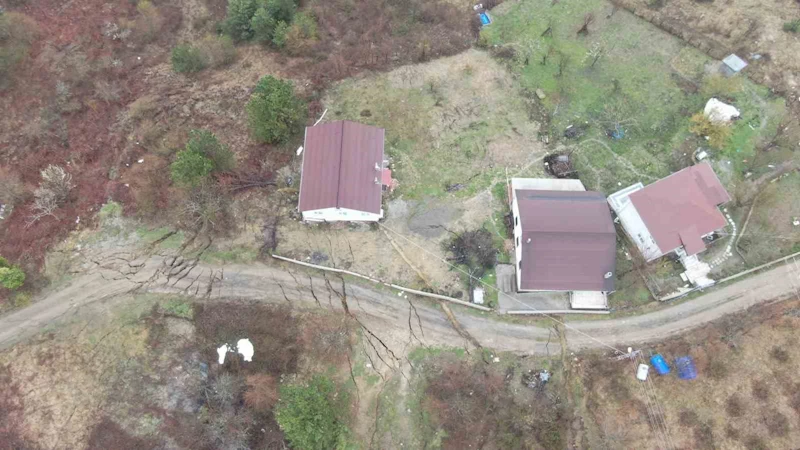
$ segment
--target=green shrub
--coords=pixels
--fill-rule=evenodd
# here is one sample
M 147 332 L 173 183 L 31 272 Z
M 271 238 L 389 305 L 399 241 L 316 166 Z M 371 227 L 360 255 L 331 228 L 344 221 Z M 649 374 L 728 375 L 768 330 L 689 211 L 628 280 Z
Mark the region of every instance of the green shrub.
M 220 143 L 215 134 L 207 130 L 190 130 L 189 139 L 184 149 L 178 153 L 176 159 L 171 166 L 171 174 L 174 182 L 187 186 L 196 186 L 206 179 L 212 173 L 230 171 L 235 167 L 235 156 L 228 147 Z
M 201 50 L 193 46 L 186 44 L 182 44 L 175 47 L 172 52 L 171 59 L 172 65 L 174 70 L 179 73 L 192 73 L 201 71 L 207 66 L 207 62 Z
M 280 22 L 291 23 L 295 14 L 297 8 L 297 4 L 296 0 L 266 0 L 266 9 L 270 17 L 274 19 L 275 22 Z
M 283 45 L 289 53 L 294 55 L 301 54 L 317 37 L 317 25 L 315 19 L 312 15 L 305 13 L 299 13 L 295 15 L 294 20 L 286 32 L 283 41 Z
M 25 307 L 30 305 L 32 299 L 30 294 L 26 292 L 19 292 L 14 295 L 13 299 L 13 303 L 14 307 L 21 308 Z
M 307 113 L 305 104 L 296 97 L 291 83 L 277 79 L 271 76 L 264 76 L 258 83 L 247 105 L 248 118 L 254 138 L 261 142 L 274 144 L 286 142 L 291 136 L 301 128 Z
M 171 299 L 162 305 L 163 311 L 168 314 L 189 319 L 192 319 L 193 315 L 193 308 L 191 303 L 183 301 L 179 299 Z
M 235 158 L 233 152 L 226 146 L 220 143 L 215 134 L 207 130 L 190 130 L 189 138 L 185 149 L 190 152 L 196 153 L 204 156 L 212 161 L 213 167 L 212 172 L 223 172 L 232 170 L 235 166 Z
M 273 34 L 272 42 L 276 47 L 280 48 L 284 48 L 286 43 L 286 39 L 289 28 L 289 25 L 285 22 L 281 21 L 276 24 Z
M 276 21 L 272 18 L 264 7 L 260 7 L 256 12 L 251 21 L 251 28 L 254 34 L 253 38 L 258 42 L 264 43 L 268 43 L 272 41 L 276 25 Z
M 0 267 L 0 285 L 9 290 L 15 290 L 23 285 L 26 277 L 24 272 L 17 266 L 11 266 L 9 267 Z
M 196 186 L 209 177 L 214 167 L 213 161 L 200 153 L 193 152 L 189 150 L 183 150 L 177 153 L 176 160 L 170 165 L 171 175 L 174 182 L 186 186 Z
M 7 259 L 1 256 L 0 257 L 0 268 L 6 268 L 11 267 L 11 265 Z
M 797 20 L 790 21 L 783 24 L 783 31 L 788 32 L 796 33 L 800 32 L 800 19 L 795 19 Z
M 235 42 L 250 40 L 253 36 L 253 31 L 251 28 L 251 21 L 259 5 L 258 0 L 228 0 L 227 15 L 222 27 L 224 32 L 232 38 Z
M 305 450 L 329 450 L 339 447 L 347 433 L 347 428 L 341 420 L 345 413 L 346 397 L 341 392 L 337 393 L 335 384 L 327 377 L 316 375 L 307 384 L 291 384 L 280 386 L 280 398 L 276 411 L 276 419 L 292 447 Z

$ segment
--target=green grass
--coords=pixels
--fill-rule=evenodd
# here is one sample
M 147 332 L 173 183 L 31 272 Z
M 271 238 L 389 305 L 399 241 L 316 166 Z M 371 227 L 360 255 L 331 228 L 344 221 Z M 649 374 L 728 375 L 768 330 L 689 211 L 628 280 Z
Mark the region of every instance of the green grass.
M 151 229 L 145 227 L 141 227 L 136 229 L 136 232 L 139 238 L 147 244 L 151 244 L 161 239 L 174 230 L 166 227 Z M 159 244 L 160 247 L 166 249 L 175 249 L 180 247 L 184 240 L 184 235 L 182 231 L 176 232 L 178 233 L 173 234 Z
M 526 104 L 512 80 L 502 68 L 484 54 L 477 52 L 469 52 L 457 57 L 397 70 L 391 73 L 342 82 L 331 89 L 325 103 L 331 110 L 331 120 L 347 119 L 381 127 L 386 130 L 386 150 L 393 162 L 392 168 L 399 183 L 396 193 L 414 199 L 447 195 L 447 185 L 459 184 L 464 185 L 454 195 L 466 198 L 486 188 L 504 175 L 506 165 L 522 165 L 527 155 L 516 149 L 521 157 L 508 161 L 508 147 L 536 139 L 537 125 L 530 121 Z M 461 68 L 468 63 L 473 69 L 472 75 Z
M 739 246 L 747 261 L 750 266 L 756 266 L 795 252 L 800 251 L 800 226 L 793 226 L 793 220 L 800 220 L 800 175 L 795 173 L 784 177 L 773 183 L 768 184 L 757 198 L 757 202 L 749 223 L 739 241 Z
M 464 348 L 458 347 L 416 347 L 408 355 L 408 359 L 415 364 L 424 361 L 425 359 L 439 356 L 444 353 L 452 354 L 459 358 L 464 358 L 468 356 Z
M 551 138 L 575 145 L 574 156 L 582 180 L 587 187 L 609 193 L 637 181 L 649 183 L 670 173 L 673 151 L 688 137 L 694 138 L 700 147 L 704 142 L 688 133 L 689 116 L 702 110 L 709 97 L 709 89 L 703 89 L 704 67 L 711 59 L 676 38 L 622 10 L 606 19 L 609 3 L 599 0 L 563 0 L 553 5 L 550 0 L 524 0 L 495 15 L 495 23 L 482 31 L 482 40 L 486 45 L 513 47 L 519 56 L 534 50 L 527 66 L 521 56 L 509 61 L 509 66 L 520 75 L 520 83 L 529 90 L 542 89 L 547 96 L 542 103 L 550 118 L 549 130 Z M 731 100 L 742 112 L 742 119 L 733 125 L 731 141 L 715 156 L 732 160 L 740 176 L 759 142 L 770 140 L 784 114 L 784 99 L 770 97 L 767 89 L 743 78 Z M 588 126 L 585 136 L 579 139 L 565 139 L 562 132 L 570 125 Z M 588 12 L 596 17 L 588 35 L 580 36 L 576 33 Z M 596 44 L 606 52 L 593 67 L 587 54 Z M 625 131 L 624 139 L 612 140 L 606 136 L 606 130 L 614 129 L 617 124 Z M 563 59 L 570 61 L 559 77 L 559 61 Z M 541 36 L 550 24 L 553 28 L 552 36 Z M 541 64 L 542 57 L 551 48 L 546 65 Z M 766 118 L 766 125 L 761 129 L 761 118 Z
M 238 246 L 227 250 L 206 250 L 201 256 L 201 261 L 215 264 L 238 263 L 246 263 L 254 261 L 258 256 L 258 250 L 256 249 L 242 246 Z
M 193 308 L 191 302 L 178 298 L 171 298 L 161 304 L 161 308 L 165 313 L 189 319 L 191 320 L 193 317 Z

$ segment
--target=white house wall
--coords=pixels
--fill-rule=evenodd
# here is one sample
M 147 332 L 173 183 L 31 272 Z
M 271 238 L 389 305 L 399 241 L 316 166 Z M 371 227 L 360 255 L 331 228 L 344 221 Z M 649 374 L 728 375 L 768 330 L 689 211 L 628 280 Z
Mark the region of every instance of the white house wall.
M 328 208 L 324 209 L 306 211 L 302 212 L 303 220 L 306 221 L 331 222 L 338 221 L 360 221 L 375 222 L 383 217 L 383 210 L 381 209 L 380 214 L 376 214 L 372 213 L 344 208 Z
M 613 194 L 607 200 L 619 219 L 622 226 L 626 233 L 637 246 L 643 256 L 647 261 L 651 261 L 660 257 L 664 254 L 657 244 L 629 197 L 633 193 L 643 188 L 642 183 L 638 183 Z

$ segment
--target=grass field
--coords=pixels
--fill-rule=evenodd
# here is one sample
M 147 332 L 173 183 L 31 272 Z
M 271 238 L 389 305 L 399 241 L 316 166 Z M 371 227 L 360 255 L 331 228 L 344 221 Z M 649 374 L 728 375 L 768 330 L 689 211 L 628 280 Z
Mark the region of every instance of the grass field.
M 539 124 L 531 119 L 531 103 L 521 92 L 515 79 L 485 52 L 471 50 L 456 56 L 437 60 L 429 63 L 403 67 L 388 73 L 343 82 L 332 89 L 324 103 L 329 109 L 328 120 L 348 119 L 386 128 L 386 150 L 392 161 L 393 173 L 400 183 L 397 193 L 413 199 L 446 195 L 448 186 L 462 185 L 449 190 L 463 197 L 469 196 L 503 178 L 507 167 L 512 174 L 526 166 L 526 173 L 542 174 L 540 160 L 545 148 L 538 138 Z
M 795 173 L 782 177 L 774 183 L 768 184 L 757 198 L 750 222 L 739 240 L 739 246 L 748 263 L 754 265 L 764 263 L 778 258 L 783 255 L 800 251 L 800 226 L 794 224 L 795 220 L 800 220 L 800 196 L 796 193 L 800 192 L 800 174 Z
M 623 11 L 614 11 L 608 2 L 596 0 L 564 0 L 554 4 L 548 0 L 526 0 L 496 8 L 494 23 L 482 31 L 482 43 L 507 62 L 527 90 L 541 89 L 547 96 L 540 102 L 549 114 L 548 130 L 552 139 L 560 139 L 574 152 L 582 181 L 590 188 L 608 193 L 637 181 L 650 182 L 686 165 L 684 154 L 708 144 L 689 132 L 690 116 L 701 111 L 708 98 L 716 96 L 732 103 L 742 111 L 742 119 L 733 125 L 730 137 L 723 148 L 711 153 L 716 160 L 730 160 L 739 177 L 751 170 L 757 146 L 771 141 L 785 112 L 784 99 L 770 96 L 768 89 L 754 84 L 743 77 L 728 79 L 709 74 L 711 59 L 678 39 Z M 567 139 L 562 135 L 569 125 L 586 128 L 583 138 Z M 577 33 L 589 14 L 593 18 L 586 33 Z M 615 141 L 607 136 L 608 131 L 621 131 L 625 136 Z

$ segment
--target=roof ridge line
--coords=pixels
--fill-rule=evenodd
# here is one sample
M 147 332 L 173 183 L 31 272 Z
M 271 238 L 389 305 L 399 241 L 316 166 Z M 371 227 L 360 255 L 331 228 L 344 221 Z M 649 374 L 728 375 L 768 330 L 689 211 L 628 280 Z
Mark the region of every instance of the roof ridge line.
M 343 119 L 340 123 L 341 127 L 340 142 L 338 147 L 339 153 L 339 164 L 337 177 L 337 181 L 336 190 L 337 188 L 336 197 L 336 208 L 339 209 L 340 207 L 341 175 L 342 177 L 342 164 L 344 149 L 343 150 L 344 132 L 344 126 L 345 122 Z

